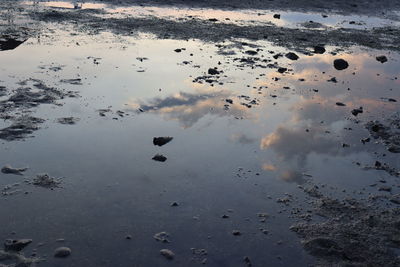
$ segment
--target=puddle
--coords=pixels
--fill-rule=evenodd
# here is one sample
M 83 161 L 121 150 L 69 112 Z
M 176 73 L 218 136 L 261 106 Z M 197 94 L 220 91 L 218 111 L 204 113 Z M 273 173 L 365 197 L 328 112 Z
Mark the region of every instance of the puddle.
M 249 261 L 255 266 L 307 266 L 316 260 L 304 250 L 295 233 L 288 230 L 295 220 L 296 208 L 288 207 L 289 203 L 302 204 L 303 211 L 312 209 L 299 185 L 318 184 L 322 193 L 334 198 L 351 197 L 362 199 L 384 192 L 375 183 L 391 187 L 391 196 L 399 193 L 394 172 L 374 167 L 377 160 L 395 169 L 400 169 L 397 153 L 389 152 L 384 139 L 374 139 L 364 125 L 375 120 L 384 121 L 399 112 L 400 56 L 397 52 L 354 46 L 347 49 L 325 45 L 326 52 L 322 54 L 295 52 L 300 57 L 294 61 L 284 56 L 289 50 L 266 41 L 230 40 L 214 44 L 191 39 L 186 41 L 154 39 L 154 35 L 124 36 L 105 32 L 89 35 L 69 25 L 60 26 L 48 22 L 43 30 L 12 49 L 0 51 L 0 84 L 1 130 L 27 118 L 34 122 L 22 138 L 9 140 L 0 134 L 0 164 L 28 168 L 21 176 L 0 173 L 3 203 L 0 212 L 7 215 L 0 234 L 3 239 L 13 237 L 34 239 L 33 244 L 24 251 L 27 256 L 34 247 L 38 256 L 49 255 L 39 266 L 128 266 L 165 266 L 170 263 L 159 254 L 161 249 L 170 249 L 175 255 L 172 263 L 178 266 L 202 265 L 205 258 L 208 266 L 248 266 Z M 253 13 L 228 11 L 187 10 L 185 15 L 222 19 L 255 20 Z M 337 26 L 345 17 L 324 18 L 320 15 L 281 13 L 282 19 L 288 17 L 286 26 L 309 20 Z M 138 13 L 179 17 L 182 10 L 144 7 Z M 72 248 L 71 256 L 64 259 L 52 258 L 52 252 L 62 245 Z M 350 66 L 342 71 L 334 69 L 333 61 L 339 58 L 346 60 Z M 39 177 L 51 178 L 56 186 L 35 186 Z M 47 7 L 74 8 L 67 2 L 43 2 Z M 21 106 L 14 96 L 22 90 L 31 99 Z M 161 146 L 156 146 L 152 138 L 167 137 L 169 141 Z M 153 238 L 159 232 L 171 243 L 158 242 Z M 82 8 L 105 8 L 84 2 Z M 375 57 L 385 55 L 389 61 L 382 64 Z M 129 8 L 115 8 L 116 12 L 132 12 Z M 352 111 L 361 107 L 363 111 L 355 116 Z M 278 67 L 287 68 L 281 74 Z

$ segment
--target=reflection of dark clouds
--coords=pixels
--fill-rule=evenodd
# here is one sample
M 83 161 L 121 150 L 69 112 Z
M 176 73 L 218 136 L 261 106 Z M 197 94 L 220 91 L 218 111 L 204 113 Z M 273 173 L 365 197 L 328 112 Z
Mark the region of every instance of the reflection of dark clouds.
M 238 143 L 243 144 L 251 144 L 255 142 L 257 140 L 254 138 L 252 138 L 244 134 L 235 134 L 231 136 L 231 140 Z
M 158 97 L 149 101 L 148 104 L 142 103 L 140 104 L 140 108 L 144 111 L 146 111 L 160 114 L 168 119 L 177 120 L 186 128 L 190 127 L 203 117 L 209 114 L 219 116 L 228 116 L 243 117 L 246 113 L 246 108 L 238 104 L 230 104 L 228 110 L 223 109 L 226 104 L 225 99 L 231 97 L 230 91 L 223 91 L 211 92 L 207 92 L 199 92 L 191 93 L 181 92 L 174 95 L 163 98 Z
M 281 179 L 284 181 L 293 183 L 302 184 L 306 181 L 305 180 L 302 174 L 299 172 L 291 170 L 285 170 L 287 171 L 283 171 L 280 175 L 280 179 Z
M 315 128 L 311 129 L 308 133 L 303 129 L 296 129 L 286 128 L 281 126 L 273 133 L 262 138 L 261 143 L 261 148 L 266 149 L 271 148 L 277 153 L 279 157 L 285 161 L 295 159 L 302 165 L 304 165 L 307 155 L 313 152 L 320 154 L 331 154 L 336 155 L 338 152 L 338 142 L 331 138 L 331 136 Z
M 306 100 L 294 106 L 291 110 L 296 112 L 292 115 L 295 121 L 309 121 L 313 125 L 321 125 L 321 121 L 325 125 L 333 123 L 344 119 L 347 113 L 349 115 L 349 108 L 343 107 L 339 107 L 335 106 L 335 100 L 315 101 L 317 100 Z

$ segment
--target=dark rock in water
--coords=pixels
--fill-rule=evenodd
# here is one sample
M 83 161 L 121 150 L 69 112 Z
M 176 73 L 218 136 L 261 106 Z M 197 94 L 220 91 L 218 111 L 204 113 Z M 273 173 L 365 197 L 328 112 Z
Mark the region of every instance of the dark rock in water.
M 348 62 L 346 60 L 342 59 L 335 59 L 333 65 L 334 63 L 334 68 L 338 70 L 343 70 L 348 68 L 349 66 Z
M 233 230 L 232 233 L 234 236 L 240 236 L 241 234 L 242 233 L 238 230 Z
M 249 55 L 253 55 L 253 56 L 258 54 L 258 52 L 253 50 L 248 50 L 244 52 Z
M 58 188 L 61 183 L 60 179 L 57 179 L 52 177 L 47 174 L 38 174 L 33 180 L 33 184 L 37 186 L 53 189 L 54 188 Z
M 171 205 L 171 207 L 175 207 L 179 206 L 179 203 L 177 202 L 172 202 Z
M 323 256 L 333 256 L 341 258 L 345 256 L 342 250 L 339 246 L 337 242 L 336 243 L 333 239 L 318 237 L 313 239 L 308 240 L 303 243 L 305 249 L 312 255 L 320 257 Z
M 216 70 L 218 69 L 213 68 L 209 68 L 208 73 L 210 75 L 216 75 L 220 74 L 220 71 Z
M 160 252 L 160 254 L 166 258 L 166 259 L 171 260 L 175 257 L 175 255 L 171 250 L 167 249 L 161 249 Z
M 336 105 L 339 106 L 345 106 L 347 105 L 341 102 L 336 102 Z
M 361 107 L 357 109 L 354 109 L 350 112 L 355 116 L 356 116 L 361 113 L 363 113 L 363 108 Z
M 153 237 L 155 240 L 163 243 L 170 243 L 169 238 L 168 240 L 169 236 L 169 233 L 165 232 L 162 232 L 155 234 Z
M 280 67 L 280 69 L 279 67 L 277 71 L 280 73 L 283 73 L 287 71 L 287 68 Z
M 70 248 L 66 247 L 60 247 L 56 249 L 55 249 L 54 253 L 54 257 L 60 258 L 64 258 L 69 256 L 71 253 L 72 252 Z
M 274 13 L 273 18 L 278 19 L 282 18 L 281 17 L 281 15 L 279 14 L 275 14 Z
M 337 81 L 336 77 L 333 77 L 327 81 L 330 82 L 337 83 Z
M 79 118 L 69 117 L 64 117 L 66 118 L 61 118 L 57 119 L 57 122 L 61 124 L 70 125 L 77 124 L 75 123 L 79 121 Z
M 162 146 L 170 142 L 173 138 L 174 137 L 154 137 L 153 140 L 153 144 L 157 146 Z
M 156 155 L 152 158 L 152 159 L 156 161 L 163 162 L 165 162 L 167 159 L 165 156 L 158 154 Z
M 182 52 L 182 49 L 176 49 L 174 50 L 177 54 L 178 53 Z
M 319 54 L 323 54 L 327 51 L 326 50 L 323 46 L 315 46 L 314 49 L 314 53 Z
M 225 101 L 230 104 L 233 104 L 233 100 L 231 99 L 226 99 Z
M 244 260 L 243 258 L 245 264 L 246 264 L 247 267 L 251 267 L 252 265 L 250 258 L 247 256 L 245 258 L 244 256 Z
M 26 41 L 27 40 L 18 40 L 10 38 L 0 39 L 0 51 L 11 50 L 15 49 L 16 48 Z
M 377 55 L 376 60 L 382 63 L 384 63 L 388 61 L 388 60 L 386 56 L 382 55 L 383 56 L 378 56 Z
M 1 170 L 2 173 L 7 174 L 24 175 L 21 173 L 25 171 L 29 168 L 14 168 L 9 165 L 5 165 L 7 166 L 4 166 Z
M 298 60 L 299 58 L 300 57 L 296 54 L 292 52 L 290 52 L 288 53 L 284 56 L 291 60 Z
M 30 239 L 17 239 L 19 240 L 11 239 L 7 239 L 4 244 L 4 247 L 6 251 L 16 251 L 16 252 L 20 251 L 32 242 L 32 240 Z
M 209 21 L 213 22 L 217 22 L 219 20 L 215 18 L 210 18 Z

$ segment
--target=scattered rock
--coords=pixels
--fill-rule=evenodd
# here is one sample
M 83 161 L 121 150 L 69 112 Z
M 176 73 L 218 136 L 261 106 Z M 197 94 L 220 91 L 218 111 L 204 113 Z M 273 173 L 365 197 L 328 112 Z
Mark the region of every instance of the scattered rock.
M 292 52 L 290 52 L 286 54 L 285 57 L 291 60 L 298 60 L 299 58 L 300 57 L 296 54 Z
M 377 56 L 376 59 L 378 61 L 382 63 L 382 64 L 388 61 L 387 57 L 383 55 L 379 56 Z
M 275 14 L 274 13 L 273 18 L 278 19 L 282 18 L 281 17 L 281 15 L 279 14 Z
M 233 230 L 232 233 L 234 236 L 240 236 L 241 234 L 242 233 L 238 230 Z
M 153 140 L 153 144 L 157 146 L 162 146 L 170 142 L 173 138 L 174 137 L 154 137 Z
M 326 50 L 324 46 L 315 46 L 314 49 L 314 53 L 319 54 L 323 54 L 327 51 Z
M 170 243 L 169 236 L 170 236 L 169 233 L 165 232 L 158 232 L 160 233 L 156 233 L 153 237 L 155 239 L 160 242 L 165 243 Z
M 29 168 L 14 168 L 9 165 L 5 165 L 7 166 L 4 166 L 1 170 L 2 173 L 7 174 L 23 175 L 23 171 L 24 172 Z
M 14 251 L 18 252 L 20 251 L 31 243 L 32 243 L 32 239 L 17 239 L 19 240 L 13 239 L 7 239 L 4 244 L 4 247 L 6 251 Z
M 61 118 L 57 119 L 57 122 L 61 124 L 72 125 L 79 121 L 79 118 L 69 117 L 64 117 L 66 118 Z
M 168 159 L 164 156 L 160 154 L 156 154 L 152 159 L 155 161 L 164 162 Z
M 209 68 L 208 70 L 208 74 L 211 75 L 216 75 L 220 74 L 220 71 L 216 70 L 218 69 L 213 68 Z
M 60 183 L 61 185 L 61 181 L 62 180 L 51 177 L 47 174 L 38 174 L 33 180 L 33 184 L 37 186 L 48 188 L 54 188 L 59 187 Z
M 171 250 L 167 249 L 161 249 L 160 252 L 160 254 L 166 258 L 166 259 L 170 260 L 174 259 L 175 255 Z
M 343 70 L 348 68 L 349 66 L 348 62 L 346 60 L 342 59 L 335 59 L 333 65 L 334 63 L 334 68 L 338 70 Z
M 339 106 L 345 106 L 347 105 L 341 102 L 336 102 L 336 105 Z
M 70 256 L 71 252 L 72 252 L 70 248 L 66 247 L 60 247 L 56 249 L 55 249 L 54 253 L 54 257 L 60 258 L 64 258 Z
M 353 109 L 351 112 L 354 116 L 358 116 L 356 115 L 363 113 L 363 107 L 359 107 L 358 109 Z

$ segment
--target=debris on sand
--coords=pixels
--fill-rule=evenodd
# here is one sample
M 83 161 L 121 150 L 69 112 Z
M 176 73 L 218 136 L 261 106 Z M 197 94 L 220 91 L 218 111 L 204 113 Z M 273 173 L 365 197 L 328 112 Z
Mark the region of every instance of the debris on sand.
M 399 221 L 400 209 L 383 209 L 378 206 L 368 205 L 361 203 L 354 199 L 339 200 L 326 197 L 321 194 L 311 201 L 315 207 L 314 214 L 318 214 L 324 218 L 322 222 L 315 222 L 307 221 L 297 223 L 290 228 L 295 232 L 303 239 L 302 242 L 304 249 L 317 258 L 318 266 L 400 266 L 400 260 L 397 256 L 395 250 L 400 248 L 400 226 Z
M 8 141 L 21 140 L 27 137 L 35 131 L 39 129 L 41 127 L 37 126 L 45 121 L 44 119 L 28 116 L 22 116 L 14 121 L 14 123 L 7 127 L 2 129 L 0 129 L 0 139 L 2 139 Z
M 29 258 L 25 257 L 21 252 L 25 247 L 29 245 L 32 241 L 31 239 L 21 239 L 17 240 L 7 239 L 4 244 L 5 249 L 0 251 L 0 266 L 3 267 L 26 267 L 33 266 L 41 260 L 35 257 Z M 2 264 L 3 261 L 6 264 Z
M 400 153 L 400 114 L 395 114 L 386 120 L 385 125 L 381 122 L 377 121 L 371 121 L 366 124 L 366 127 L 369 131 L 372 137 L 381 141 L 386 147 L 389 152 L 396 153 Z
M 388 61 L 387 57 L 383 55 L 379 56 L 377 56 L 376 59 L 378 61 L 382 63 L 382 64 Z
M 4 244 L 4 247 L 6 251 L 13 251 L 18 252 L 20 251 L 31 243 L 32 243 L 32 239 L 7 239 Z
M 60 258 L 64 258 L 69 256 L 71 253 L 72 252 L 70 248 L 66 247 L 60 247 L 56 249 L 55 249 L 54 253 L 54 257 Z
M 29 168 L 14 168 L 9 165 L 5 165 L 1 170 L 2 173 L 7 174 L 23 175 L 23 171 L 24 172 Z
M 363 113 L 363 107 L 359 107 L 358 109 L 353 109 L 351 112 L 354 116 L 358 116 L 356 115 Z
M 156 240 L 163 243 L 170 243 L 169 236 L 170 236 L 169 233 L 163 231 L 163 232 L 156 233 L 156 234 L 152 237 Z
M 63 79 L 59 81 L 62 83 L 66 83 L 74 85 L 82 85 L 82 80 L 79 78 L 74 78 L 72 79 Z
M 173 137 L 154 137 L 153 140 L 153 144 L 157 146 L 162 146 L 170 142 L 171 140 L 172 142 Z
M 209 68 L 208 70 L 208 74 L 211 75 L 216 75 L 220 74 L 220 70 L 219 72 L 216 68 Z
M 286 54 L 285 57 L 291 60 L 298 60 L 299 58 L 300 57 L 296 54 L 292 52 L 290 52 Z
M 342 59 L 335 59 L 333 64 L 335 69 L 338 70 L 343 70 L 348 68 L 349 66 L 348 62 L 346 60 Z
M 160 254 L 166 258 L 166 259 L 171 260 L 175 257 L 175 255 L 171 250 L 167 249 L 161 249 L 160 252 Z
M 2 36 L 0 39 L 0 51 L 11 50 L 15 49 L 16 48 L 25 42 L 28 39 L 15 39 L 14 37 L 8 36 Z
M 156 161 L 163 162 L 164 162 L 168 159 L 166 157 L 160 154 L 156 154 L 152 159 Z
M 51 177 L 47 174 L 38 174 L 33 180 L 33 184 L 37 186 L 48 188 L 52 188 L 51 189 L 59 187 L 60 183 L 61 185 L 61 180 L 56 178 Z
M 61 118 L 57 119 L 57 122 L 61 124 L 70 125 L 76 124 L 80 119 L 79 118 L 69 117 L 63 117 L 65 118 Z

